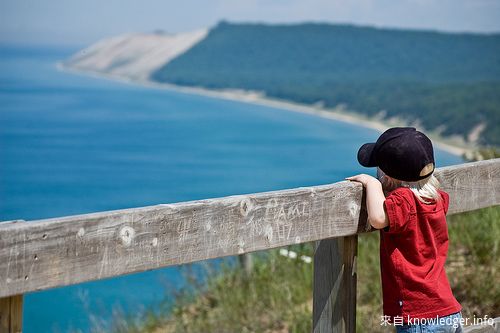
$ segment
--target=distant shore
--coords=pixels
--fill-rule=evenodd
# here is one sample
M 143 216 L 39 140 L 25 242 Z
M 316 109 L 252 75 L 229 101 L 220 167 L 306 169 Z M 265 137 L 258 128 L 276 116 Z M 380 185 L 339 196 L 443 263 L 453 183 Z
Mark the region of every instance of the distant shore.
M 209 89 L 198 87 L 190 87 L 158 82 L 149 80 L 134 80 L 121 76 L 117 76 L 100 72 L 96 72 L 87 70 L 80 70 L 65 66 L 59 63 L 56 67 L 62 71 L 135 85 L 139 85 L 157 89 L 161 89 L 216 98 L 248 103 L 308 114 L 343 122 L 376 130 L 382 132 L 391 127 L 398 126 L 412 126 L 399 119 L 393 119 L 387 120 L 369 118 L 348 110 L 341 106 L 334 108 L 325 108 L 320 105 L 308 105 L 295 102 L 267 97 L 261 93 L 257 92 L 235 89 Z M 466 144 L 461 140 L 457 138 L 445 138 L 435 133 L 426 131 L 433 141 L 435 146 L 447 152 L 461 157 L 473 151 L 475 147 Z

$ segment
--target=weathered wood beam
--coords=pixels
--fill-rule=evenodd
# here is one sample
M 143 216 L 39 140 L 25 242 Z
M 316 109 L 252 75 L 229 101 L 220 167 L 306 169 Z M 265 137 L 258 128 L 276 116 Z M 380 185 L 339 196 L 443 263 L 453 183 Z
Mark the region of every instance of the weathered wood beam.
M 336 184 L 281 191 L 188 202 L 28 222 L 11 222 L 0 225 L 0 297 L 59 286 L 72 284 L 201 260 L 239 254 L 317 240 L 327 237 L 355 234 L 365 227 L 359 220 L 362 187 L 346 182 Z
M 354 235 L 368 230 L 362 208 L 362 186 L 356 183 L 342 182 L 334 184 L 171 204 L 26 222 L 18 221 L 0 223 L 0 298 L 28 292 L 100 279 L 207 259 L 239 254 L 328 238 Z M 449 191 L 451 198 L 450 213 L 465 211 L 500 204 L 500 159 L 443 168 L 437 172 L 444 188 Z
M 440 181 L 443 189 L 449 193 L 450 197 L 450 205 L 448 214 L 452 214 L 469 211 L 492 206 L 500 205 L 500 159 L 494 159 L 485 161 L 469 163 L 437 169 L 436 176 Z

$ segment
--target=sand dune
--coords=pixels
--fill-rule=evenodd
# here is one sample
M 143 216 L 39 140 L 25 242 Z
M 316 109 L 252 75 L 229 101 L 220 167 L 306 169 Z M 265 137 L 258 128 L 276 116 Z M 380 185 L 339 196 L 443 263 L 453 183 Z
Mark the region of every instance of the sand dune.
M 80 51 L 69 59 L 61 64 L 64 67 L 76 70 L 96 72 L 109 75 L 120 78 L 132 80 L 144 80 L 149 78 L 150 74 L 154 71 L 179 55 L 186 51 L 205 37 L 208 32 L 207 28 L 191 32 L 176 34 L 154 33 L 147 34 L 141 33 L 127 34 L 102 40 Z

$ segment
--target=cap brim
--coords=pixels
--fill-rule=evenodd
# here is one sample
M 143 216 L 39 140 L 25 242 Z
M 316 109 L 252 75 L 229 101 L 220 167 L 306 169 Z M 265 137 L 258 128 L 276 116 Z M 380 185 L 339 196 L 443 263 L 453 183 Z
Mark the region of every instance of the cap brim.
M 374 157 L 373 150 L 374 152 L 375 143 L 369 143 L 365 144 L 359 149 L 357 157 L 358 161 L 362 166 L 367 167 L 373 167 L 377 166 L 377 164 Z

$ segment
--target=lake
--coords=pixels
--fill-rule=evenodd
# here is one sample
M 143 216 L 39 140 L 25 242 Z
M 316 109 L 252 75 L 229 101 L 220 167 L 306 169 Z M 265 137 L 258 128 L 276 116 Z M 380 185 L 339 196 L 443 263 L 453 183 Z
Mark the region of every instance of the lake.
M 76 49 L 8 46 L 0 47 L 0 220 L 23 219 L 28 220 L 142 206 L 338 182 L 351 174 L 374 171 L 360 167 L 356 160 L 356 151 L 362 143 L 376 140 L 378 133 L 371 129 L 280 109 L 195 95 L 131 85 L 61 72 L 56 69 L 56 62 L 69 56 Z M 24 298 L 24 333 L 65 332 L 70 328 L 86 331 L 89 327 L 89 318 L 93 313 L 109 320 L 112 306 L 120 306 L 128 312 L 161 302 L 185 282 L 178 266 L 143 273 L 28 294 Z M 437 149 L 436 156 L 438 166 L 461 163 L 461 158 Z

